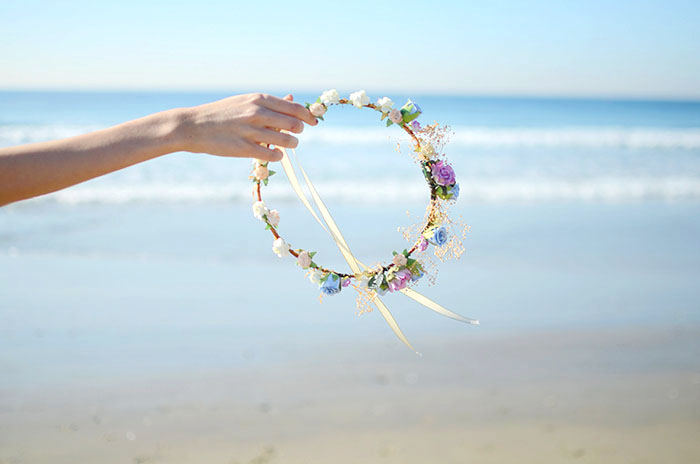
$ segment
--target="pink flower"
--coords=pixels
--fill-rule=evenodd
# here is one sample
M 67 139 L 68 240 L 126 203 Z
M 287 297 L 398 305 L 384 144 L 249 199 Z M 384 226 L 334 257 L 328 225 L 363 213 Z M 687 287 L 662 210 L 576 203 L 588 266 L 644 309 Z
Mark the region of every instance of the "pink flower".
M 407 258 L 402 254 L 398 253 L 400 254 L 398 254 L 394 256 L 392 261 L 394 265 L 399 266 L 397 267 L 405 266 L 407 262 Z
M 298 256 L 297 261 L 297 265 L 299 265 L 302 269 L 306 269 L 310 267 L 311 262 L 311 258 L 308 252 L 306 251 L 301 251 Z
M 267 167 L 262 165 L 258 165 L 254 170 L 253 173 L 256 179 L 260 180 L 260 181 L 264 180 L 269 176 L 269 172 Z
M 392 109 L 390 113 L 389 114 L 389 118 L 392 122 L 396 124 L 400 124 L 403 120 L 403 116 L 400 111 L 400 110 L 396 109 Z
M 429 243 L 424 237 L 421 242 L 418 246 L 418 248 L 421 252 L 426 250 L 429 244 Z
M 450 166 L 443 161 L 438 161 L 432 164 L 431 170 L 433 178 L 437 184 L 442 186 L 451 185 L 455 183 L 455 174 L 451 166 Z
M 389 290 L 393 292 L 399 291 L 405 288 L 408 283 L 411 279 L 411 274 L 409 270 L 405 269 L 394 273 L 394 278 L 388 282 Z
M 272 210 L 267 213 L 267 216 L 268 222 L 271 226 L 275 227 L 279 224 L 280 220 L 280 215 L 278 211 L 276 210 Z
M 348 287 L 350 285 L 351 281 L 351 279 L 350 278 L 346 278 L 342 280 L 342 286 L 344 287 Z
M 326 108 L 322 103 L 316 102 L 309 106 L 309 110 L 313 116 L 317 117 L 324 116 L 322 115 L 326 113 Z

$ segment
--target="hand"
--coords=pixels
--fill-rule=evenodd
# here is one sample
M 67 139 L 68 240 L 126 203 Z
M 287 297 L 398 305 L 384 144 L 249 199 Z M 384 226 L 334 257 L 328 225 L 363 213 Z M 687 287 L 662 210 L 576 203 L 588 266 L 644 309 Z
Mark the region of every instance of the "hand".
M 232 157 L 252 157 L 268 161 L 279 161 L 283 155 L 278 147 L 295 148 L 298 144 L 297 138 L 279 131 L 283 130 L 300 134 L 304 128 L 304 122 L 311 125 L 319 124 L 316 118 L 302 105 L 292 102 L 291 94 L 283 99 L 269 95 L 258 93 L 235 96 L 211 103 L 182 110 L 182 117 L 179 136 L 180 144 L 178 150 Z M 268 144 L 276 146 L 267 149 Z

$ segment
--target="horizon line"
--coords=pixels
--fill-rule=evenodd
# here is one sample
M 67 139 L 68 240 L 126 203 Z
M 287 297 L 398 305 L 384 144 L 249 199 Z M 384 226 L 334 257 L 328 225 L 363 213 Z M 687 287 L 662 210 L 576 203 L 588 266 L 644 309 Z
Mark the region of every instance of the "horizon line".
M 416 89 L 413 92 L 399 89 L 382 91 L 403 95 L 417 95 L 429 97 L 488 98 L 576 100 L 627 101 L 648 101 L 700 103 L 700 95 L 647 94 L 601 93 L 544 93 L 520 91 L 489 92 L 471 91 L 428 91 Z M 306 95 L 321 91 L 304 88 L 285 90 L 278 88 L 271 88 L 255 89 L 242 86 L 238 88 L 210 87 L 94 87 L 67 87 L 61 86 L 45 87 L 0 86 L 0 93 L 18 92 L 55 93 L 116 93 L 191 94 L 228 94 L 233 95 L 256 92 L 281 94 L 286 93 Z M 367 93 L 375 93 L 372 89 Z M 351 92 L 358 89 L 346 91 Z

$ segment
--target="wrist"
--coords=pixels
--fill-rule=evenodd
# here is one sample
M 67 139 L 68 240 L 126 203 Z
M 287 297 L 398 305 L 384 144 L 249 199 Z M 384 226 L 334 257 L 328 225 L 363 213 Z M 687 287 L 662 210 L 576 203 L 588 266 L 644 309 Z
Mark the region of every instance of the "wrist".
M 178 108 L 169 110 L 153 115 L 157 120 L 156 124 L 158 128 L 157 134 L 163 153 L 169 153 L 181 151 L 187 151 L 188 141 L 189 112 L 187 108 Z

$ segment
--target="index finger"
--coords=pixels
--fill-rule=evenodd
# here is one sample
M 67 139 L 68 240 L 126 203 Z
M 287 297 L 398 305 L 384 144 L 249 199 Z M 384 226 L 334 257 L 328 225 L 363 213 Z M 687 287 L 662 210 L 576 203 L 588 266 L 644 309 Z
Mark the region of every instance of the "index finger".
M 316 125 L 319 123 L 316 119 L 310 112 L 310 111 L 300 104 L 292 102 L 270 95 L 266 95 L 262 100 L 262 106 L 274 111 L 295 117 L 311 125 Z

